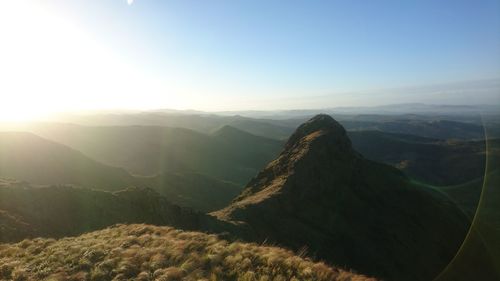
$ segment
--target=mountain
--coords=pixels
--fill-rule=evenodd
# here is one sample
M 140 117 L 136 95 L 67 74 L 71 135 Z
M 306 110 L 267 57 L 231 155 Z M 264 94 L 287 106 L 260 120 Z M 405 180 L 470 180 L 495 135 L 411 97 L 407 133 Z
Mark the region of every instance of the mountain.
M 62 115 L 50 120 L 53 122 L 58 122 L 71 123 L 88 126 L 155 126 L 184 128 L 206 134 L 210 133 L 225 125 L 229 125 L 253 134 L 279 139 L 283 139 L 287 138 L 294 128 L 279 124 L 273 124 L 267 119 L 260 119 L 244 117 L 235 113 L 227 115 L 204 112 L 184 112 L 163 110 L 163 111 L 132 112 L 112 113 L 76 114 Z
M 411 177 L 428 184 L 443 186 L 463 184 L 482 177 L 485 171 L 486 155 L 489 157 L 500 158 L 500 150 L 492 148 L 495 146 L 500 147 L 500 140 L 491 138 L 488 153 L 484 140 L 472 141 L 447 141 L 404 134 L 400 134 L 377 131 L 349 131 L 348 135 L 352 141 L 353 147 L 368 159 L 392 165 L 400 169 Z
M 197 232 L 185 232 L 169 227 L 159 227 L 136 224 L 132 225 L 119 225 L 99 231 L 88 233 L 78 237 L 65 238 L 60 240 L 48 239 L 25 240 L 16 244 L 0 244 L 0 279 L 5 280 L 278 280 L 345 281 L 349 280 L 366 281 L 376 281 L 374 279 L 312 261 L 296 255 L 290 251 L 270 246 L 225 241 L 216 236 Z
M 60 237 L 80 234 L 84 232 L 100 229 L 118 223 L 146 223 L 158 225 L 169 225 L 189 229 L 199 229 L 203 223 L 208 223 L 212 220 L 208 217 L 188 209 L 182 208 L 172 204 L 156 192 L 150 189 L 131 188 L 112 193 L 110 192 L 64 186 L 54 186 L 34 187 L 24 183 L 13 186 L 5 185 L 0 187 L 0 238 L 0 242 L 11 241 L 17 241 L 31 237 Z
M 136 177 L 141 186 L 147 186 L 154 189 L 173 203 L 180 206 L 192 208 L 199 211 L 206 212 L 217 210 L 226 206 L 241 192 L 241 186 L 234 183 L 220 180 L 199 173 L 191 172 L 165 172 L 156 176 L 148 177 Z
M 0 177 L 13 178 L 30 182 L 34 184 L 49 185 L 71 184 L 76 186 L 85 187 L 109 191 L 114 191 L 134 186 L 153 188 L 172 202 L 181 206 L 193 208 L 200 211 L 211 211 L 219 209 L 227 205 L 241 191 L 241 186 L 233 183 L 221 180 L 202 174 L 188 171 L 166 172 L 153 176 L 145 177 L 133 176 L 123 169 L 113 167 L 93 160 L 80 152 L 66 146 L 37 136 L 31 133 L 17 132 L 0 132 Z M 252 158 L 263 156 L 257 154 L 248 158 L 248 163 L 252 163 Z
M 213 138 L 225 149 L 225 153 L 231 154 L 235 162 L 243 164 L 249 167 L 259 167 L 258 170 L 265 166 L 267 162 L 277 155 L 282 148 L 283 142 L 259 136 L 241 130 L 231 126 L 226 125 L 213 133 Z M 252 178 L 256 173 L 257 171 L 253 173 Z M 245 183 L 251 178 L 250 177 Z
M 255 135 L 262 136 L 269 138 L 280 140 L 286 140 L 290 135 L 296 127 L 294 120 L 292 120 L 292 124 L 289 124 L 288 120 L 280 120 L 278 121 L 266 119 L 261 119 L 239 118 L 235 118 L 235 120 L 231 121 L 228 125 Z
M 253 134 L 279 140 L 286 140 L 299 125 L 321 111 L 332 115 L 348 130 L 378 130 L 386 132 L 416 135 L 430 138 L 449 139 L 485 139 L 485 127 L 488 128 L 488 137 L 500 137 L 500 117 L 497 106 L 462 106 L 410 104 L 399 104 L 370 108 L 336 108 L 320 110 L 251 111 L 241 112 L 220 112 L 216 113 L 185 111 L 167 111 L 169 110 L 140 112 L 94 113 L 78 115 L 62 115 L 51 120 L 55 122 L 73 123 L 88 126 L 155 126 L 184 128 L 206 134 L 210 134 L 222 126 L 228 125 Z M 419 107 L 424 110 L 412 110 Z
M 485 139 L 484 127 L 479 124 L 475 124 L 448 120 L 442 120 L 438 119 L 432 120 L 423 120 L 401 119 L 397 119 L 362 125 L 356 122 L 350 122 L 344 121 L 347 129 L 377 130 L 393 133 L 408 134 L 431 138 L 446 139 Z
M 467 217 L 444 195 L 438 191 L 415 185 L 401 172 L 393 167 L 368 160 L 354 150 L 344 128 L 329 115 L 318 115 L 299 127 L 286 143 L 284 151 L 256 176 L 230 206 L 212 214 L 220 219 L 248 229 L 256 240 L 267 240 L 296 249 L 307 247 L 310 253 L 333 264 L 339 264 L 368 275 L 390 280 L 430 280 L 442 270 L 453 257 L 464 239 L 468 225 Z
M 113 190 L 125 188 L 134 184 L 134 178 L 124 170 L 106 165 L 98 162 L 69 147 L 42 138 L 30 133 L 20 132 L 0 132 L 0 177 L 9 178 L 14 178 L 40 184 L 71 184 L 88 187 L 98 187 L 102 189 Z
M 28 129 L 41 136 L 74 148 L 97 160 L 112 166 L 121 167 L 135 175 L 152 176 L 167 172 L 189 171 L 207 175 L 211 177 L 244 185 L 270 160 L 278 154 L 282 146 L 282 142 L 252 135 L 243 131 L 224 127 L 210 134 L 206 134 L 187 129 L 153 126 L 98 126 L 94 127 L 65 124 L 41 124 Z

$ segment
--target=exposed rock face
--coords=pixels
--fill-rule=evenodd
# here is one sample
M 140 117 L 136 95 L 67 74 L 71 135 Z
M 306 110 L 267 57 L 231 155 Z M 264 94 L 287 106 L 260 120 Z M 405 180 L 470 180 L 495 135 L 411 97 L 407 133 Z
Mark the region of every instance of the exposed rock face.
M 467 219 L 453 203 L 437 192 L 416 186 L 398 170 L 389 166 L 367 160 L 354 150 L 344 128 L 328 115 L 318 115 L 299 127 L 289 140 L 281 154 L 253 179 L 231 205 L 215 213 L 218 218 L 244 226 L 252 231 L 254 239 L 265 239 L 296 249 L 306 246 L 310 254 L 336 264 L 366 274 L 392 280 L 430 280 L 443 269 L 452 258 L 462 242 L 467 230 Z

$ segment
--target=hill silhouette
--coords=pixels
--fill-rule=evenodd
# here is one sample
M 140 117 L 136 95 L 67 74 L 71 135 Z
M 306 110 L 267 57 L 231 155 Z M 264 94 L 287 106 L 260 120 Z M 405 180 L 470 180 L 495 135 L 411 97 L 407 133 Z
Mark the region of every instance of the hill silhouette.
M 244 131 L 223 127 L 211 134 L 206 134 L 183 128 L 176 128 L 153 126 L 98 126 L 92 127 L 67 124 L 41 124 L 30 129 L 38 135 L 69 146 L 82 152 L 92 158 L 112 166 L 121 167 L 135 175 L 148 176 L 155 176 L 165 172 L 180 172 L 184 171 L 200 173 L 221 180 L 229 181 L 244 185 L 270 160 L 278 154 L 282 146 L 282 142 L 252 135 Z
M 329 115 L 318 115 L 299 127 L 288 141 L 283 152 L 253 179 L 231 205 L 212 214 L 221 219 L 249 229 L 257 239 L 266 239 L 296 249 L 307 246 L 311 253 L 334 264 L 341 264 L 363 273 L 389 280 L 430 280 L 451 260 L 464 238 L 467 230 L 467 218 L 447 197 L 436 191 L 413 185 L 405 175 L 393 167 L 368 160 L 354 150 L 344 128 Z

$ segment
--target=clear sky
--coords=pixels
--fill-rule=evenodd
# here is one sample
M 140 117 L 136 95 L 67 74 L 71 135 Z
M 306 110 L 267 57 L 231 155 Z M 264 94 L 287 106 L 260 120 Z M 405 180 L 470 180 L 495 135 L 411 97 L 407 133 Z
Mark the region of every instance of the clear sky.
M 275 109 L 372 105 L 405 102 L 448 103 L 486 103 L 499 102 L 500 56 L 500 0 L 363 0 L 328 1 L 232 0 L 70 0 L 0 0 L 0 117 L 23 117 L 55 111 L 86 109 L 141 109 L 164 108 L 212 110 Z

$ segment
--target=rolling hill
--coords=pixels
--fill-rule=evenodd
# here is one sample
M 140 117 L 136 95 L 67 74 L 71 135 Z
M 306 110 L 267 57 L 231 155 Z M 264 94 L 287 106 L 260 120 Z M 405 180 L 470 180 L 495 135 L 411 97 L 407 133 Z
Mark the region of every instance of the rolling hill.
M 81 234 L 85 232 L 104 228 L 117 223 L 147 223 L 159 225 L 170 225 L 190 229 L 198 229 L 204 216 L 189 209 L 185 209 L 172 204 L 153 190 L 147 189 L 132 188 L 115 192 L 110 192 L 65 186 L 55 186 L 33 187 L 26 184 L 12 186 L 0 186 L 0 224 L 5 231 L 0 231 L 0 242 L 13 241 L 19 241 L 25 238 L 34 237 L 61 237 Z M 211 221 L 207 216 L 207 222 Z
M 255 112 L 222 112 L 218 114 L 203 112 L 173 111 L 159 111 L 141 112 L 75 115 L 63 116 L 54 119 L 55 122 L 67 122 L 89 126 L 160 126 L 184 128 L 207 134 L 227 125 L 246 131 L 252 134 L 280 140 L 287 139 L 299 125 L 320 112 L 320 110 L 293 110 L 292 111 L 270 112 L 259 114 Z M 332 115 L 348 130 L 376 130 L 393 133 L 416 135 L 424 137 L 443 139 L 458 139 L 467 140 L 484 138 L 484 124 L 490 129 L 490 136 L 500 137 L 499 131 L 498 114 L 489 110 L 489 114 L 481 116 L 478 112 L 470 114 L 458 111 L 453 113 L 437 112 L 431 113 L 424 111 L 420 112 L 388 111 L 374 111 L 330 109 L 323 109 L 322 112 Z M 397 105 L 392 108 L 397 110 Z
M 17 132 L 0 132 L 0 177 L 17 179 L 35 184 L 48 185 L 72 185 L 110 191 L 125 189 L 132 186 L 153 188 L 172 202 L 181 206 L 188 207 L 205 212 L 216 210 L 228 204 L 241 190 L 241 186 L 230 182 L 224 181 L 202 174 L 188 171 L 166 172 L 153 176 L 145 177 L 133 176 L 125 170 L 100 163 L 73 149 L 55 142 L 44 139 L 31 133 Z
M 233 183 L 216 179 L 199 173 L 191 172 L 165 172 L 156 176 L 146 177 L 135 177 L 139 181 L 141 186 L 147 186 L 153 188 L 162 195 L 166 197 L 171 202 L 179 206 L 188 207 L 204 212 L 210 212 L 222 208 L 231 202 L 241 191 L 241 186 Z
M 400 169 L 411 177 L 428 184 L 444 186 L 463 184 L 482 177 L 485 171 L 486 155 L 485 141 L 445 141 L 403 134 L 399 134 L 376 131 L 350 131 L 348 134 L 353 143 L 353 147 L 367 158 L 375 161 L 387 163 Z M 488 157 L 500 158 L 500 153 L 496 150 L 490 149 Z M 492 144 L 497 146 L 498 140 L 489 140 Z
M 76 149 L 97 160 L 110 165 L 124 168 L 133 174 L 145 176 L 155 176 L 161 173 L 185 171 L 201 173 L 221 180 L 230 181 L 244 185 L 252 177 L 271 159 L 277 155 L 282 146 L 282 142 L 252 135 L 243 131 L 226 126 L 210 134 L 204 134 L 191 130 L 180 128 L 145 126 L 132 126 L 92 127 L 64 124 L 44 124 L 29 129 L 37 134 Z
M 30 133 L 20 132 L 0 132 L 0 177 L 7 178 L 13 178 L 27 181 L 39 184 L 72 184 L 87 187 L 97 187 L 102 189 L 113 190 L 122 189 L 133 185 L 134 179 L 131 175 L 124 170 L 106 165 L 98 162 L 69 147 L 42 138 Z

